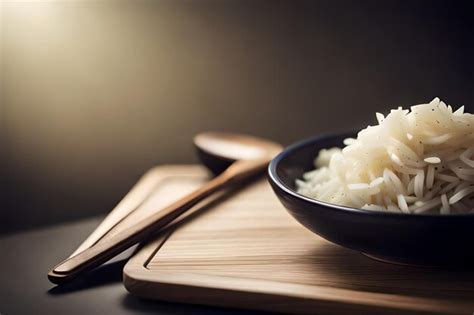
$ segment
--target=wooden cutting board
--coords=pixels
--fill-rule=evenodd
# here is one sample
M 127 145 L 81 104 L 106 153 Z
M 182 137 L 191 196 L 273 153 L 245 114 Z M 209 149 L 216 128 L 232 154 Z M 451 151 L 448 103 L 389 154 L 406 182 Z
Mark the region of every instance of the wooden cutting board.
M 395 265 L 374 261 L 357 252 L 337 246 L 313 234 L 297 223 L 280 204 L 266 180 L 262 179 L 238 191 L 223 197 L 209 205 L 171 232 L 148 244 L 126 264 L 124 271 L 124 282 L 127 289 L 133 294 L 146 298 L 177 302 L 296 313 L 339 314 L 403 314 L 407 313 L 474 314 L 474 271 L 441 269 Z M 151 197 L 160 205 L 160 195 L 170 202 L 201 183 L 208 175 L 202 168 L 195 166 L 183 166 L 178 177 L 169 172 Z M 163 173 L 171 169 L 164 168 Z

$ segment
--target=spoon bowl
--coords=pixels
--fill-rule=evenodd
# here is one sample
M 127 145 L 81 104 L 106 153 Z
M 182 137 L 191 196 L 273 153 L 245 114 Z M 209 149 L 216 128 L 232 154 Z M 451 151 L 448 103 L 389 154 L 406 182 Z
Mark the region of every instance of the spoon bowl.
M 277 143 L 264 139 L 247 135 L 221 132 L 205 132 L 199 134 L 194 137 L 194 144 L 196 148 L 199 159 L 215 176 L 221 173 L 237 160 L 253 160 L 261 158 L 272 158 L 282 151 L 282 146 Z

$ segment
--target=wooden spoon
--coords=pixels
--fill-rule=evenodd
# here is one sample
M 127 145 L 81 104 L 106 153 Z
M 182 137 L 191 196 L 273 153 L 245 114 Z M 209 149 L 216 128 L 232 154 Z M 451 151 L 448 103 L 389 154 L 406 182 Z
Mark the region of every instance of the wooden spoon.
M 59 284 L 73 279 L 82 273 L 92 270 L 137 243 L 146 240 L 202 200 L 214 193 L 229 186 L 240 182 L 264 170 L 273 157 L 283 149 L 279 144 L 262 139 L 248 136 L 224 133 L 209 132 L 200 134 L 194 138 L 201 158 L 208 167 L 215 171 L 219 168 L 213 169 L 212 161 L 220 161 L 219 169 L 223 169 L 224 164 L 231 164 L 222 173 L 195 191 L 122 232 L 117 234 L 102 242 L 98 243 L 67 259 L 56 266 L 48 273 L 48 277 L 51 282 Z

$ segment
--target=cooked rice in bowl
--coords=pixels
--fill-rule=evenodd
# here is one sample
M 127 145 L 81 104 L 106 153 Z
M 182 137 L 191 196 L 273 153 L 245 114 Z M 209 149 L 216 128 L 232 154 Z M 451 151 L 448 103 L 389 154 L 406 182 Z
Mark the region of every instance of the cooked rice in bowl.
M 386 117 L 377 112 L 378 125 L 369 126 L 358 133 L 357 139 L 349 138 L 344 141 L 345 148 L 333 148 L 321 150 L 314 162 L 316 169 L 305 173 L 302 179 L 296 179 L 297 192 L 308 197 L 329 203 L 370 210 L 410 213 L 435 213 L 439 214 L 462 213 L 474 213 L 474 115 L 464 112 L 464 105 L 455 111 L 436 97 L 431 103 L 412 106 L 410 110 L 399 108 L 391 111 Z

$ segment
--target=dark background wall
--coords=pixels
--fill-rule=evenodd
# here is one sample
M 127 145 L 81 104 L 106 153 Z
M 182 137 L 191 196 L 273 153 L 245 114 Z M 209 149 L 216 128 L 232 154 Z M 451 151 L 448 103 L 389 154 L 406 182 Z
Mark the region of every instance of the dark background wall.
M 373 122 L 375 111 L 386 112 L 390 107 L 426 102 L 437 96 L 454 105 L 474 104 L 474 55 L 472 11 L 468 2 L 448 1 L 94 1 L 9 2 L 1 2 L 0 90 L 1 232 L 8 232 L 107 212 L 116 204 L 144 171 L 157 164 L 196 162 L 191 142 L 193 134 L 205 130 L 225 130 L 252 134 L 277 140 L 285 144 L 318 133 L 365 126 Z

